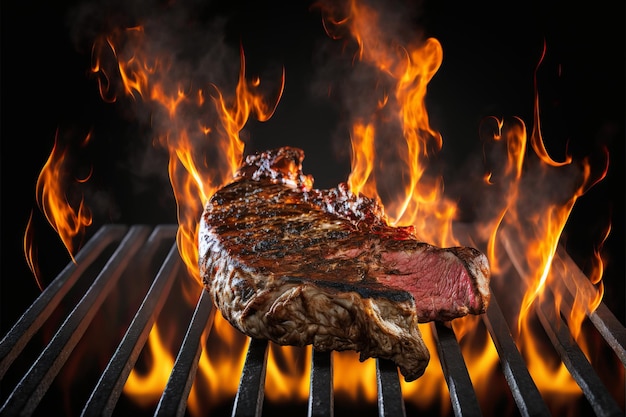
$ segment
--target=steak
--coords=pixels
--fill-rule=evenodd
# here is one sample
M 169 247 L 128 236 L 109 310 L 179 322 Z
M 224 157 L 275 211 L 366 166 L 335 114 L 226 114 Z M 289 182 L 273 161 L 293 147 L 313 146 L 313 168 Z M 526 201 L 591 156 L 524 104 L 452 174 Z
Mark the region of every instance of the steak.
M 291 147 L 283 147 L 248 156 L 231 183 L 218 190 L 206 204 L 200 223 L 199 236 L 199 267 L 203 283 L 223 316 L 236 328 L 250 337 L 269 339 L 280 345 L 312 346 L 318 350 L 353 350 L 359 352 L 361 361 L 371 357 L 390 359 L 396 363 L 406 381 L 415 380 L 423 374 L 430 357 L 417 323 L 437 320 L 446 321 L 470 314 L 483 314 L 488 306 L 490 273 L 487 258 L 479 251 L 470 247 L 440 248 L 418 240 L 412 227 L 390 227 L 381 205 L 374 199 L 352 193 L 344 182 L 328 190 L 313 189 L 313 177 L 302 173 L 303 150 Z

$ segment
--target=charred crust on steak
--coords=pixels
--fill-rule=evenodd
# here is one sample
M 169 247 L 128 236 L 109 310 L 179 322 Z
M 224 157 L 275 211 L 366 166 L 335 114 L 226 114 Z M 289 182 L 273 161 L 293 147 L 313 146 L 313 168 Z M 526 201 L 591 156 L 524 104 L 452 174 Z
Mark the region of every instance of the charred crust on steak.
M 302 162 L 304 158 L 304 151 L 298 148 L 288 147 L 284 147 L 247 156 L 245 162 L 235 175 L 235 179 L 250 179 L 256 181 L 264 178 L 274 182 L 292 186 L 302 189 L 311 189 L 313 182 L 313 177 L 302 174 Z
M 233 326 L 251 337 L 268 339 L 283 345 L 310 345 L 319 350 L 356 350 L 361 358 L 378 357 L 394 360 L 407 382 L 423 375 L 430 357 L 417 323 L 435 320 L 449 320 L 469 314 L 481 314 L 486 310 L 489 299 L 489 267 L 486 257 L 474 248 L 440 248 L 418 241 L 412 227 L 391 227 L 378 200 L 352 193 L 344 182 L 329 190 L 313 189 L 313 177 L 302 173 L 303 151 L 297 148 L 283 147 L 248 156 L 232 182 L 218 190 L 206 204 L 200 223 L 198 246 L 200 274 L 218 309 Z

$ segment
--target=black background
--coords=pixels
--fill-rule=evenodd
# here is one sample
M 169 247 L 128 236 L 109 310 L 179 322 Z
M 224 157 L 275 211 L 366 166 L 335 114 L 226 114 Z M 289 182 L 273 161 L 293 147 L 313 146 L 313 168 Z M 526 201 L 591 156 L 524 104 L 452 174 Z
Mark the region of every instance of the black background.
M 624 324 L 624 244 L 625 86 L 624 3 L 605 0 L 581 6 L 571 2 L 467 2 L 427 1 L 422 4 L 422 14 L 414 19 L 415 25 L 442 42 L 445 57 L 441 68 L 429 86 L 428 102 L 432 125 L 444 135 L 444 151 L 452 163 L 462 163 L 467 141 L 478 140 L 478 125 L 484 116 L 519 116 L 529 124 L 532 119 L 533 73 L 546 39 L 548 51 L 545 67 L 547 74 L 555 74 L 560 63 L 564 77 L 546 76 L 548 80 L 541 88 L 546 146 L 558 161 L 568 148 L 576 157 L 602 154 L 599 150 L 606 145 L 611 158 L 607 177 L 578 201 L 565 230 L 572 255 L 583 268 L 609 221 L 613 227 L 602 252 L 606 260 L 604 301 Z M 0 329 L 3 335 L 40 293 L 25 261 L 22 249 L 23 234 L 31 211 L 34 221 L 43 280 L 49 282 L 70 260 L 34 202 L 37 177 L 51 150 L 56 132 L 82 137 L 92 129 L 97 144 L 94 183 L 116 202 L 98 218 L 96 222 L 137 223 L 176 223 L 175 208 L 171 197 L 163 196 L 163 178 L 150 178 L 138 189 L 129 185 L 129 168 L 114 163 L 131 152 L 132 136 L 142 135 L 142 127 L 120 114 L 119 107 L 101 101 L 94 79 L 89 76 L 89 31 L 97 32 L 97 25 L 77 24 L 73 13 L 80 2 L 2 1 L 2 15 L 1 226 Z M 236 51 L 241 40 L 251 70 L 265 62 L 284 64 L 287 78 L 284 96 L 270 124 L 251 124 L 249 131 L 254 147 L 297 144 L 306 150 L 305 171 L 313 175 L 319 188 L 329 187 L 345 179 L 350 162 L 333 156 L 330 140 L 340 115 L 327 103 L 309 99 L 309 85 L 314 72 L 314 48 L 324 35 L 319 14 L 309 9 L 310 2 L 240 2 L 192 4 L 208 16 L 218 12 L 230 17 L 224 40 Z M 105 11 L 109 4 L 130 21 L 140 7 L 139 2 L 93 4 Z M 136 4 L 132 14 L 124 14 L 125 6 Z M 94 224 L 86 236 L 95 231 L 99 224 Z

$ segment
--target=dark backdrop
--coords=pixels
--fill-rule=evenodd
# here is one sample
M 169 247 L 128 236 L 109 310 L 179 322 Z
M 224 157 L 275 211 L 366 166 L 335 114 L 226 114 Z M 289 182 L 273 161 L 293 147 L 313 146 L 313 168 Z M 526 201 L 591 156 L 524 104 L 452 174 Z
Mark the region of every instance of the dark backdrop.
M 624 324 L 624 194 L 625 53 L 624 3 L 605 0 L 581 7 L 570 2 L 473 2 L 427 1 L 422 4 L 423 14 L 414 21 L 443 43 L 444 63 L 429 87 L 429 109 L 433 126 L 444 134 L 446 155 L 461 166 L 467 141 L 477 140 L 478 123 L 484 116 L 518 116 L 531 123 L 533 93 L 532 74 L 546 38 L 549 53 L 548 72 L 562 65 L 564 77 L 557 83 L 547 82 L 543 87 L 547 147 L 559 160 L 567 147 L 577 155 L 596 154 L 601 145 L 608 147 L 611 158 L 608 176 L 578 201 L 566 229 L 571 253 L 583 267 L 603 229 L 611 221 L 612 230 L 604 246 L 606 294 L 604 300 Z M 122 223 L 175 223 L 175 208 L 171 199 L 162 197 L 163 183 L 153 177 L 138 190 L 129 186 L 128 169 L 114 163 L 129 152 L 128 141 L 143 129 L 119 114 L 118 107 L 101 101 L 93 78 L 87 76 L 90 63 L 89 50 L 77 31 L 98 28 L 74 23 L 77 2 L 2 1 L 1 111 L 1 227 L 0 328 L 3 335 L 40 293 L 23 257 L 22 246 L 23 233 L 32 211 L 36 229 L 40 265 L 44 279 L 50 281 L 70 260 L 34 203 L 36 178 L 51 151 L 56 131 L 82 136 L 91 129 L 102 142 L 98 152 L 101 166 L 110 166 L 110 171 L 99 179 L 115 206 L 100 220 Z M 309 97 L 308 85 L 313 73 L 312 48 L 323 35 L 319 15 L 308 10 L 309 2 L 261 2 L 230 2 L 228 7 L 207 2 L 205 12 L 218 11 L 234 17 L 227 26 L 226 42 L 236 49 L 241 41 L 251 66 L 265 61 L 284 63 L 287 74 L 285 94 L 271 123 L 249 127 L 257 147 L 290 144 L 306 148 L 305 170 L 314 175 L 318 188 L 330 187 L 345 179 L 348 167 L 347 160 L 333 157 L 329 139 L 340 115 Z

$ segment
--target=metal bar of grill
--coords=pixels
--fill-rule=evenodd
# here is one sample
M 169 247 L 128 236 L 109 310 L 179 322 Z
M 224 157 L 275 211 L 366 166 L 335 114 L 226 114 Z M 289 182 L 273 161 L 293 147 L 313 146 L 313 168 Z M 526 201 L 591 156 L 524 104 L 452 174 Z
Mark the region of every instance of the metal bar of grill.
M 100 274 L 74 309 L 34 364 L 11 394 L 3 407 L 2 412 L 9 415 L 26 414 L 31 414 L 38 404 L 67 358 L 82 336 L 94 315 L 106 296 L 118 279 L 134 254 L 138 252 L 147 237 L 149 230 L 146 226 L 133 226 Z
M 234 417 L 239 417 L 260 416 L 262 412 L 265 379 L 268 354 L 268 341 L 259 339 L 250 339 L 250 341 L 244 366 L 241 376 L 239 388 L 235 398 L 232 415 Z
M 184 414 L 186 407 L 186 401 L 192 386 L 193 381 L 197 370 L 198 362 L 201 352 L 201 338 L 205 331 L 208 332 L 213 324 L 213 319 L 214 309 L 212 309 L 212 303 L 210 296 L 205 289 L 201 294 L 189 327 L 184 339 L 169 379 L 160 400 L 154 416 L 180 416 Z
M 432 325 L 438 344 L 438 350 L 444 375 L 449 388 L 452 406 L 456 416 L 480 416 L 482 415 L 474 389 L 472 384 L 459 346 L 454 333 L 452 329 L 441 323 L 437 322 Z
M 526 416 L 549 416 L 550 413 L 527 369 L 524 361 L 513 339 L 508 325 L 497 301 L 495 297 L 492 297 L 487 312 L 482 318 L 491 336 L 498 353 L 503 372 L 508 383 L 521 415 Z
M 377 359 L 376 362 L 378 397 L 378 408 L 380 417 L 397 417 L 406 415 L 397 368 L 391 360 Z
M 118 348 L 98 382 L 82 412 L 82 416 L 111 415 L 123 388 L 123 386 L 145 343 L 156 317 L 161 310 L 181 265 L 181 261 L 177 251 L 177 246 L 173 245 L 162 267 L 157 275 Z M 152 238 L 163 238 L 168 237 L 172 238 L 175 234 L 175 229 L 171 227 L 167 236 L 157 231 Z M 150 247 L 156 247 L 153 243 Z
M 554 301 L 550 290 L 546 290 L 544 299 L 537 310 L 539 319 L 566 366 L 575 380 L 583 390 L 591 405 L 598 416 L 614 417 L 623 416 L 623 412 L 609 394 L 583 353 L 572 337 L 564 321 L 556 315 L 554 308 Z
M 113 226 L 102 227 L 76 256 L 76 264 L 69 264 L 40 296 L 2 340 L 0 346 L 2 375 L 10 371 L 14 360 L 24 354 L 24 347 L 83 273 L 98 261 L 104 265 L 46 347 L 5 400 L 0 412 L 1 416 L 32 415 L 55 377 L 112 288 L 129 265 L 144 262 L 158 263 L 149 288 L 120 342 L 82 409 L 82 416 L 111 415 L 116 407 L 126 381 L 153 325 L 174 285 L 176 278 L 186 273 L 174 242 L 176 226 L 157 226 L 152 233 L 147 226 Z M 199 291 L 199 297 L 168 381 L 154 412 L 155 416 L 185 416 L 187 400 L 195 378 L 204 338 L 211 329 L 215 312 L 208 291 Z M 544 416 L 550 413 L 519 352 L 496 298 L 494 294 L 483 320 L 498 353 L 503 372 L 520 414 L 524 416 Z M 598 416 L 623 415 L 623 411 L 608 392 L 570 335 L 565 321 L 548 308 L 538 308 L 538 316 L 557 351 Z M 447 383 L 453 412 L 457 416 L 480 416 L 482 411 L 454 331 L 443 323 L 431 323 L 444 376 Z M 233 399 L 232 416 L 261 416 L 264 409 L 265 385 L 269 345 L 267 341 L 250 339 L 236 394 Z M 335 402 L 333 388 L 333 353 L 312 350 L 309 395 L 307 411 L 309 417 L 335 417 Z M 397 368 L 388 360 L 376 359 L 376 373 L 378 416 L 405 416 L 407 411 Z M 601 302 L 599 307 L 587 316 L 618 357 L 624 363 L 625 329 Z M 573 294 L 565 294 L 562 315 L 567 316 L 573 302 Z M 163 260 L 154 254 L 161 243 L 169 244 L 169 251 Z M 588 282 L 581 271 L 573 269 L 576 281 Z
M 604 303 L 601 303 L 588 317 L 614 351 L 624 365 L 626 366 L 626 328 L 619 322 L 615 316 Z
M 588 317 L 602 336 L 613 350 L 624 365 L 626 366 L 626 329 L 617 319 L 604 303 L 602 303 L 592 312 L 588 312 Z M 569 291 L 569 296 L 572 297 L 582 288 L 586 291 L 593 291 L 594 289 L 592 284 L 574 262 L 567 254 L 563 247 L 559 245 L 558 252 L 565 265 L 570 274 L 567 279 L 563 279 L 563 282 Z
M 127 230 L 127 226 L 115 225 L 108 225 L 101 228 L 77 255 L 75 259 L 76 263 L 70 263 L 42 293 L 33 303 L 4 337 L 0 343 L 0 380 L 3 377 L 15 358 L 20 354 L 26 344 L 50 315 L 54 309 L 61 301 L 64 296 L 79 278 L 84 271 L 91 265 L 107 246 L 114 242 L 119 241 Z
M 313 349 L 312 352 L 311 365 L 310 388 L 308 404 L 308 417 L 332 417 L 334 414 L 333 379 L 332 356 L 331 352 L 323 352 Z

